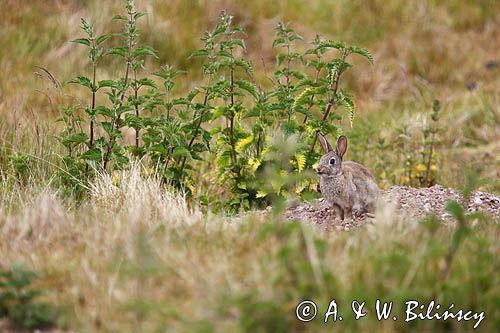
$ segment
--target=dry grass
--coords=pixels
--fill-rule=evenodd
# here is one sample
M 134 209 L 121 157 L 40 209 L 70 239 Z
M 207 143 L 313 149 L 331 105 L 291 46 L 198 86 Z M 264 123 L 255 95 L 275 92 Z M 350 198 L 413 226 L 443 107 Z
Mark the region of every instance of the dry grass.
M 362 298 L 370 302 L 381 296 L 402 303 L 404 299 L 414 297 L 426 300 L 432 297 L 443 303 L 452 302 L 486 311 L 489 317 L 480 327 L 484 332 L 491 331 L 499 321 L 492 302 L 500 281 L 494 272 L 498 262 L 493 255 L 498 252 L 498 225 L 476 221 L 472 230 L 473 235 L 459 252 L 448 280 L 443 280 L 439 274 L 454 225 L 438 227 L 437 231 L 431 232 L 421 224 L 398 215 L 391 206 L 381 206 L 373 223 L 355 232 L 323 234 L 304 225 L 287 222 L 275 222 L 261 214 L 252 214 L 241 219 L 224 219 L 187 208 L 183 200 L 166 192 L 153 179 L 144 179 L 137 167 L 114 177 L 103 176 L 93 185 L 91 198 L 76 211 L 66 207 L 52 190 L 42 190 L 34 197 L 25 197 L 23 208 L 0 216 L 0 249 L 4 267 L 20 262 L 43 274 L 37 285 L 47 291 L 48 300 L 61 307 L 60 325 L 66 325 L 78 331 L 132 332 L 177 331 L 271 331 L 320 330 L 328 329 L 320 324 L 302 325 L 293 318 L 294 307 L 301 298 L 314 298 L 323 307 L 330 298 L 337 298 L 346 307 L 350 298 Z M 376 319 L 372 318 L 363 323 L 350 320 L 345 323 L 345 329 L 377 327 Z M 387 332 L 401 331 L 407 324 L 392 321 L 382 325 Z M 417 327 L 441 329 L 440 322 L 429 323 Z M 468 324 L 451 324 L 458 331 L 467 330 Z

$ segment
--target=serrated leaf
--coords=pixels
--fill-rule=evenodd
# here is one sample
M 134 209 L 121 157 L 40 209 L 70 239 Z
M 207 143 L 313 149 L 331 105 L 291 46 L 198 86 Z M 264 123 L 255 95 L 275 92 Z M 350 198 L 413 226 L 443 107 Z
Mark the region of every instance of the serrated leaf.
M 245 148 L 252 143 L 254 138 L 251 135 L 238 141 L 235 147 L 235 149 L 238 153 L 242 153 Z
M 353 122 L 355 114 L 355 105 L 353 100 L 348 95 L 343 92 L 339 92 L 341 93 L 338 93 L 339 99 L 340 104 L 346 108 L 349 114 L 350 123 L 351 127 L 353 126 Z
M 349 51 L 363 56 L 368 59 L 368 60 L 372 65 L 374 62 L 374 61 L 373 57 L 369 51 L 367 49 L 359 47 L 353 46 L 351 47 L 349 47 Z
M 178 146 L 179 147 L 175 147 L 172 153 L 172 156 L 175 157 L 182 157 L 191 158 L 191 154 L 187 148 Z
M 220 50 L 218 53 L 218 55 L 222 57 L 233 58 L 233 55 L 229 52 L 224 50 Z
M 90 46 L 90 40 L 86 38 L 80 38 L 73 40 L 70 42 L 80 44 L 88 46 Z
M 328 49 L 332 48 L 336 49 L 341 50 L 345 49 L 346 47 L 345 43 L 336 41 L 329 40 L 325 40 L 320 42 L 319 41 L 317 48 L 324 48 Z
M 200 153 L 207 150 L 207 148 L 206 144 L 199 142 L 197 143 L 196 143 L 191 147 L 192 151 L 199 153 Z
M 108 50 L 107 54 L 112 55 L 117 55 L 122 57 L 126 57 L 128 52 L 128 48 L 124 47 L 115 47 Z
M 209 55 L 208 51 L 204 49 L 200 49 L 202 50 L 198 50 L 192 53 L 189 57 L 189 58 L 200 57 L 204 57 Z
M 67 146 L 72 145 L 72 146 L 76 146 L 86 141 L 88 137 L 87 136 L 85 133 L 76 133 L 66 136 L 61 140 L 63 145 Z
M 240 39 L 236 39 L 238 40 L 234 40 L 234 44 L 235 44 L 239 46 L 244 50 L 246 50 L 246 46 L 244 40 Z
M 234 83 L 235 85 L 251 94 L 255 99 L 258 99 L 258 95 L 257 88 L 251 83 L 247 81 L 243 80 L 236 80 Z
M 104 130 L 111 136 L 114 130 L 113 128 L 113 124 L 110 122 L 102 122 L 101 125 Z
M 68 81 L 68 83 L 72 83 L 79 84 L 88 88 L 91 90 L 93 90 L 93 86 L 91 80 L 88 78 L 84 76 L 78 76 Z
M 252 65 L 249 61 L 245 59 L 239 58 L 238 60 L 237 58 L 234 62 L 235 65 L 243 68 L 246 72 L 251 74 L 254 70 Z
M 98 38 L 97 37 L 96 44 L 96 45 L 100 45 L 101 44 L 112 36 L 113 35 L 107 34 L 105 35 L 103 35 Z
M 113 117 L 113 110 L 110 109 L 104 106 L 100 105 L 95 108 L 96 113 L 107 117 Z
M 97 148 L 93 148 L 91 149 L 90 149 L 81 155 L 81 158 L 85 160 L 95 161 L 99 161 L 102 159 L 102 155 L 100 150 Z
M 152 56 L 156 58 L 158 58 L 157 53 L 156 55 L 156 50 L 151 47 L 147 46 L 143 46 L 136 49 L 135 49 L 134 53 L 134 57 L 148 56 Z
M 113 80 L 102 80 L 98 82 L 98 88 L 110 87 L 118 89 L 120 88 L 120 84 Z
M 299 106 L 307 105 L 310 101 L 311 95 L 312 97 L 315 93 L 315 88 L 313 87 L 308 87 L 298 96 L 297 97 L 294 102 L 292 108 L 293 110 L 297 110 Z
M 294 155 L 297 162 L 298 171 L 301 172 L 305 169 L 306 161 L 306 157 L 302 154 L 298 153 Z
M 144 78 L 138 81 L 141 86 L 148 86 L 154 88 L 158 88 L 158 87 L 155 82 L 147 78 Z
M 226 115 L 228 111 L 228 108 L 224 106 L 217 106 L 214 111 L 211 118 L 212 121 L 222 116 L 222 115 Z

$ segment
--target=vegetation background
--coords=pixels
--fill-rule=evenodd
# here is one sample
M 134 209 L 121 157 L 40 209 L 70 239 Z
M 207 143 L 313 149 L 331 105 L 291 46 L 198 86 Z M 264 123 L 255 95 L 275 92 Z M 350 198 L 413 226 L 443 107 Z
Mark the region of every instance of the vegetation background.
M 343 234 L 325 235 L 300 224 L 271 223 L 259 213 L 232 218 L 204 213 L 164 190 L 152 179 L 141 177 L 138 166 L 119 175 L 120 182 L 105 174 L 92 185 L 90 197 L 78 205 L 61 197 L 58 189 L 53 186 L 62 149 L 56 138 L 54 121 L 61 113 L 60 97 L 52 89 L 40 67 L 44 67 L 62 83 L 87 69 L 86 51 L 68 42 L 80 36 L 80 17 L 89 18 L 101 34 L 121 29 L 110 17 L 123 11 L 122 1 L 72 0 L 0 0 L 0 260 L 0 271 L 18 263 L 41 274 L 34 282 L 43 299 L 58 308 L 57 326 L 82 331 L 292 331 L 328 329 L 319 323 L 304 325 L 294 319 L 294 307 L 301 298 L 317 298 L 324 306 L 333 296 L 346 303 L 353 298 L 363 298 L 369 303 L 382 296 L 402 304 L 406 298 L 433 299 L 487 311 L 487 318 L 480 328 L 487 333 L 500 325 L 499 300 L 498 221 L 471 219 L 467 238 L 460 247 L 453 246 L 457 230 L 454 225 L 415 221 L 400 217 L 387 207 L 377 216 L 376 227 Z M 138 0 L 138 7 L 149 14 L 140 22 L 141 40 L 158 50 L 159 59 L 147 69 L 167 63 L 190 72 L 178 83 L 180 92 L 201 84 L 202 76 L 198 62 L 187 57 L 202 45 L 199 36 L 214 25 L 220 11 L 226 9 L 247 32 L 247 52 L 256 69 L 256 78 L 265 78 L 266 68 L 274 65 L 273 30 L 279 21 L 286 21 L 308 41 L 317 34 L 370 49 L 376 62 L 372 66 L 359 59 L 344 83 L 354 94 L 358 110 L 355 126 L 346 131 L 351 141 L 347 157 L 369 166 L 383 189 L 395 184 L 416 185 L 408 174 L 408 156 L 422 150 L 421 141 L 435 98 L 441 101 L 439 141 L 435 168 L 436 182 L 457 189 L 467 184 L 466 170 L 473 169 L 484 182 L 480 189 L 499 194 L 500 168 L 500 3 L 494 0 L 474 1 L 378 1 L 222 1 Z M 379 323 L 372 317 L 360 322 L 350 320 L 335 325 L 347 331 L 375 329 L 398 332 L 407 329 L 468 331 L 471 323 L 427 322 L 408 326 L 403 321 Z M 121 74 L 122 64 L 107 62 L 99 68 L 103 76 Z M 448 276 L 440 274 L 450 248 L 456 259 Z M 41 317 L 52 314 L 38 309 Z

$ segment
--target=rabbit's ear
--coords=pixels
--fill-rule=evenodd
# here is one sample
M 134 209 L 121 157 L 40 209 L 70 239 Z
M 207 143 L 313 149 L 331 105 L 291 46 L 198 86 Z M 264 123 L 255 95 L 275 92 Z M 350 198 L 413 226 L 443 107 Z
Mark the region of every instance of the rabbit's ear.
M 324 136 L 320 133 L 318 133 L 318 137 L 321 145 L 326 154 L 330 152 L 334 150 L 333 149 L 329 142 L 327 140 L 325 136 Z
M 337 142 L 336 153 L 338 156 L 342 158 L 345 153 L 347 149 L 347 138 L 343 135 L 339 137 Z

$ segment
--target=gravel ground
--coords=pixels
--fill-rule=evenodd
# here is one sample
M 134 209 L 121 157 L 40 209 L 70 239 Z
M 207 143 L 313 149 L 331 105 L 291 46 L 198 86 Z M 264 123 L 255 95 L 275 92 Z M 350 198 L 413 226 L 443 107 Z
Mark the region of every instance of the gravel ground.
M 382 198 L 385 202 L 395 204 L 399 211 L 404 214 L 417 217 L 423 217 L 431 213 L 433 213 L 444 219 L 448 219 L 452 217 L 444 210 L 447 200 L 456 200 L 465 204 L 468 212 L 481 211 L 495 218 L 500 218 L 500 197 L 495 195 L 483 192 L 474 192 L 466 204 L 459 193 L 455 190 L 443 187 L 439 185 L 435 185 L 429 188 L 414 188 L 403 186 L 394 186 L 387 190 L 382 192 Z M 319 199 L 314 201 L 296 203 L 288 208 L 285 213 L 285 218 L 299 220 L 313 224 L 328 231 L 333 230 L 347 230 L 364 224 L 365 218 L 347 219 L 341 221 L 334 211 L 324 199 Z

